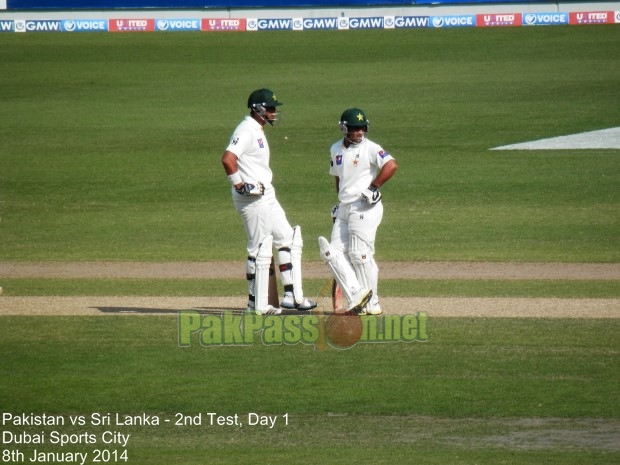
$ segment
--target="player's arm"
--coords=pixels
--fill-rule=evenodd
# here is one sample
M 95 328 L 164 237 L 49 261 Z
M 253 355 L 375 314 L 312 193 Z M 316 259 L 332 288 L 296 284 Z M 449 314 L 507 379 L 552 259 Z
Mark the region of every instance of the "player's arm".
M 371 205 L 380 202 L 382 195 L 378 189 L 394 175 L 398 168 L 397 163 L 395 159 L 392 159 L 383 165 L 374 179 L 369 186 L 362 193 L 362 199 Z
M 381 168 L 379 172 L 375 178 L 371 183 L 371 185 L 378 189 L 394 175 L 398 168 L 398 165 L 395 159 L 391 159 Z
M 238 174 L 238 169 L 237 156 L 233 152 L 226 150 L 222 156 L 222 162 L 225 171 L 232 185 L 237 189 L 242 187 L 243 182 L 239 173 Z
M 334 223 L 337 217 L 340 205 L 340 202 L 339 201 L 331 207 L 331 212 L 332 220 Z M 335 176 L 335 182 L 336 192 L 338 196 L 339 190 L 340 178 L 337 176 Z
M 244 187 L 244 183 L 242 178 L 239 172 L 238 167 L 237 155 L 227 149 L 222 156 L 222 163 L 230 183 L 232 184 L 236 191 L 241 193 Z
M 238 167 L 237 155 L 227 149 L 222 156 L 222 162 L 225 171 L 230 182 L 238 193 L 242 195 L 250 195 L 252 196 L 264 194 L 264 186 L 260 183 L 257 185 L 244 182 L 239 172 Z

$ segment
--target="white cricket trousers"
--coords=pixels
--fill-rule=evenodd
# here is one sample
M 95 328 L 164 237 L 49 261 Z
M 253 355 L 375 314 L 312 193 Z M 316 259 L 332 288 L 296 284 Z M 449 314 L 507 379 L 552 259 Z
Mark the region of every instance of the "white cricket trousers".
M 350 248 L 350 236 L 355 235 L 365 242 L 371 254 L 374 255 L 377 230 L 382 220 L 383 212 L 383 208 L 382 201 L 374 205 L 370 205 L 360 200 L 349 204 L 341 205 L 332 229 L 331 242 L 332 246 L 347 255 Z
M 233 191 L 233 201 L 236 209 L 242 218 L 247 238 L 247 250 L 248 256 L 256 257 L 260 245 L 268 235 L 272 235 L 273 239 L 273 246 L 278 250 L 283 247 L 291 247 L 292 245 L 294 231 L 287 219 L 284 210 L 276 199 L 274 190 L 266 191 L 264 196 L 246 196 L 240 195 Z

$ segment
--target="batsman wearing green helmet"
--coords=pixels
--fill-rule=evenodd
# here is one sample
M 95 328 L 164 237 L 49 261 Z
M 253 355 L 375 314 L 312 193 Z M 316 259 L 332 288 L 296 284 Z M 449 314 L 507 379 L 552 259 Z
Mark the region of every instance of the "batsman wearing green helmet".
M 278 120 L 278 107 L 282 104 L 272 90 L 263 88 L 250 93 L 247 105 L 250 112 L 236 128 L 222 156 L 222 163 L 231 185 L 231 195 L 236 209 L 243 221 L 247 238 L 247 251 L 246 274 L 248 282 L 248 302 L 247 311 L 254 314 L 271 315 L 280 314 L 283 309 L 271 305 L 268 298 L 269 272 L 273 254 L 272 249 L 277 249 L 277 259 L 284 291 L 284 295 L 280 305 L 284 308 L 300 310 L 311 310 L 317 303 L 305 298 L 302 287 L 301 260 L 303 244 L 300 225 L 293 227 L 289 224 L 284 211 L 277 199 L 272 181 L 273 176 L 270 166 L 270 151 L 264 128 L 268 122 L 271 126 Z
M 342 113 L 339 124 L 343 137 L 330 147 L 330 174 L 334 177 L 339 203 L 331 210 L 334 221 L 330 242 L 323 237 L 319 237 L 319 244 L 321 255 L 341 289 L 347 301 L 348 311 L 360 315 L 368 314 L 377 315 L 382 313 L 378 293 L 378 268 L 374 258 L 376 233 L 383 216 L 382 195 L 379 188 L 393 176 L 398 167 L 396 160 L 379 145 L 366 137 L 369 129 L 369 121 L 364 111 L 358 108 L 349 108 Z

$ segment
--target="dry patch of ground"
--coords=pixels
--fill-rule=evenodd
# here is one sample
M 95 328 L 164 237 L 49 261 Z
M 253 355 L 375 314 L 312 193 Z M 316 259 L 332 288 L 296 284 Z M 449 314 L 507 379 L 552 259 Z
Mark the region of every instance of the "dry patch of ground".
M 385 314 L 403 314 L 423 311 L 434 317 L 531 317 L 554 318 L 620 318 L 620 299 L 501 298 L 385 298 L 381 301 Z M 245 299 L 237 297 L 99 297 L 95 296 L 77 297 L 0 297 L 0 315 L 100 315 L 115 314 L 170 315 L 182 310 L 192 309 L 218 313 L 225 309 L 243 311 Z M 598 264 L 454 262 L 381 262 L 381 279 L 505 279 L 620 280 L 620 264 Z M 245 272 L 244 262 L 182 262 L 160 263 L 125 262 L 66 262 L 10 263 L 0 263 L 0 278 L 158 278 L 208 279 L 223 278 L 238 278 Z M 329 278 L 328 271 L 322 263 L 305 262 L 303 275 L 307 278 Z M 330 302 L 323 302 L 326 308 Z
M 620 299 L 567 299 L 545 298 L 453 298 L 385 297 L 380 300 L 385 314 L 405 314 L 426 312 L 433 317 L 501 317 L 553 318 L 620 318 Z M 0 316 L 5 315 L 166 315 L 176 314 L 180 310 L 194 309 L 207 313 L 220 313 L 224 310 L 242 311 L 245 306 L 245 299 L 238 297 L 141 297 L 129 296 L 113 297 L 91 296 L 69 297 L 16 297 L 6 296 L 0 298 Z M 331 307 L 324 310 L 331 311 Z

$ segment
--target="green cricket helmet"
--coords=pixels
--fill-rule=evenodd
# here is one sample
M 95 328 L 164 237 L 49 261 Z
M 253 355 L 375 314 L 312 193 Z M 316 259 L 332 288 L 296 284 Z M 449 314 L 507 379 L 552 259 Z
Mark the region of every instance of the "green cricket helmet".
M 344 111 L 341 116 L 340 121 L 340 126 L 359 127 L 368 127 L 369 122 L 363 110 L 356 108 L 351 108 Z
M 276 94 L 269 89 L 264 88 L 262 89 L 258 89 L 251 93 L 248 99 L 248 107 L 254 113 L 264 120 L 272 125 L 277 121 L 278 112 L 270 113 L 267 112 L 267 108 L 275 108 L 283 104 L 277 98 Z
M 277 97 L 275 93 L 269 89 L 264 88 L 262 89 L 258 89 L 251 93 L 248 99 L 248 108 L 252 108 L 257 105 L 261 105 L 267 107 L 274 107 L 282 105 L 282 102 L 278 101 Z
M 339 126 L 347 141 L 353 144 L 361 143 L 365 137 L 365 133 L 368 131 L 369 122 L 363 110 L 356 108 L 350 108 L 343 112 L 340 119 Z M 364 128 L 364 134 L 362 135 L 353 136 L 351 133 L 360 128 Z

